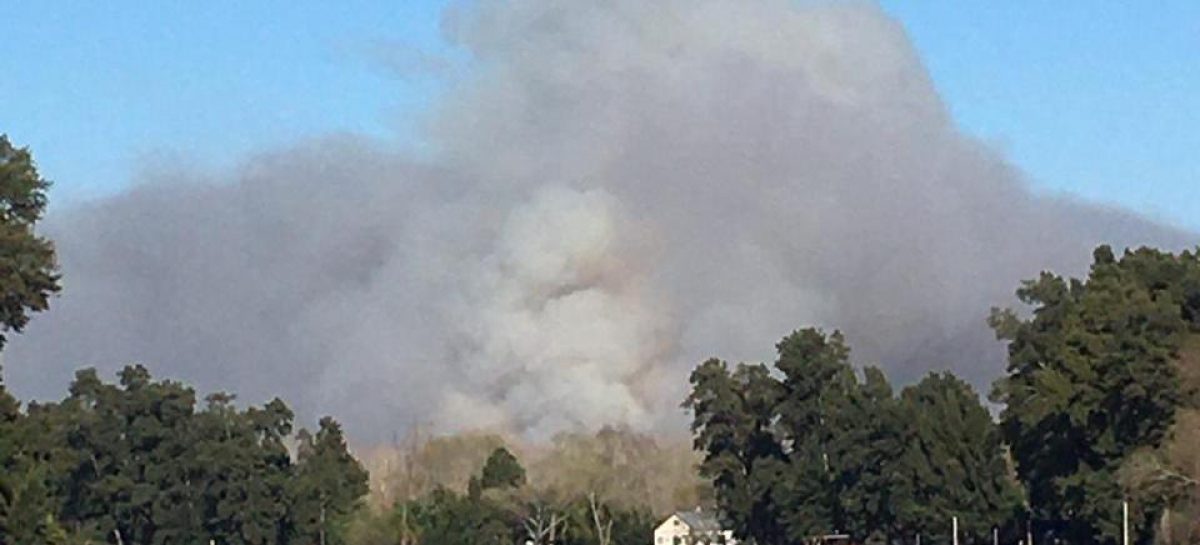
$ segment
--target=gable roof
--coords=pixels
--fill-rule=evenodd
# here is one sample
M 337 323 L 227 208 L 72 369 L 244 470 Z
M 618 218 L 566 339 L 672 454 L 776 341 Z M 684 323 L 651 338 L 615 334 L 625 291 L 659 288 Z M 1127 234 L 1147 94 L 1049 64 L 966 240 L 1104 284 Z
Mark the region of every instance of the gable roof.
M 674 515 L 684 522 L 692 531 L 707 532 L 722 531 L 721 523 L 713 513 L 695 510 L 693 511 L 677 511 Z

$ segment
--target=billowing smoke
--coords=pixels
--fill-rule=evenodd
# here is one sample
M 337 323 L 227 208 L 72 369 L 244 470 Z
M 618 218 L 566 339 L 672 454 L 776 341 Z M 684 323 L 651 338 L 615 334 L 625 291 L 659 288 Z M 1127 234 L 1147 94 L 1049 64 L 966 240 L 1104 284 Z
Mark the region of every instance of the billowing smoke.
M 381 438 L 416 422 L 432 422 L 446 430 L 497 425 L 536 436 L 608 423 L 677 430 L 687 370 L 709 354 L 735 360 L 768 358 L 778 337 L 805 324 L 844 329 L 860 362 L 880 362 L 901 382 L 933 369 L 953 369 L 983 386 L 1002 371 L 1002 348 L 983 324 L 990 305 L 1007 304 L 1018 281 L 1045 269 L 1080 273 L 1096 243 L 1186 246 L 1198 238 L 1126 213 L 1034 194 L 1001 155 L 958 131 L 901 28 L 872 5 L 828 5 L 780 0 L 613 0 L 605 2 L 509 1 L 473 6 L 448 19 L 447 32 L 473 56 L 471 72 L 442 100 L 425 134 L 432 156 L 415 160 L 364 137 L 331 136 L 249 159 L 231 176 L 182 171 L 149 175 L 120 196 L 56 213 L 46 231 L 59 242 L 66 286 L 64 296 L 11 345 L 5 368 L 19 394 L 57 396 L 75 368 L 91 364 L 107 370 L 134 360 L 207 389 L 230 389 L 251 402 L 276 394 L 293 401 L 303 415 L 337 413 L 361 439 Z

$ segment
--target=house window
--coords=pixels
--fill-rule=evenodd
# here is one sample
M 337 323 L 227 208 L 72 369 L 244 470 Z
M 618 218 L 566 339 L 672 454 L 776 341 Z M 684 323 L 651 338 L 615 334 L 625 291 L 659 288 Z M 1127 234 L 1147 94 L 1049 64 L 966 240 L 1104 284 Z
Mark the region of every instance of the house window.
M 682 541 L 680 536 L 674 536 L 673 541 L 673 545 L 681 545 Z

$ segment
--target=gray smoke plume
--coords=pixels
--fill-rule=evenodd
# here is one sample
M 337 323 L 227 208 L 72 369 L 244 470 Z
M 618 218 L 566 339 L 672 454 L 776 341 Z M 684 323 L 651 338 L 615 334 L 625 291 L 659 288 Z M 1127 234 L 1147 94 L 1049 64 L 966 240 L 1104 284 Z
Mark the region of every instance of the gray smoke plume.
M 784 0 L 617 0 L 583 3 L 515 0 L 477 5 L 448 18 L 447 33 L 473 56 L 473 69 L 440 104 L 426 134 L 432 157 L 417 160 L 362 137 L 332 136 L 252 158 L 226 180 L 191 171 L 152 175 L 121 195 L 56 214 L 46 231 L 58 241 L 66 283 L 63 297 L 12 344 L 5 367 L 18 393 L 58 396 L 76 367 L 144 362 L 158 372 L 210 389 L 232 390 L 251 402 L 277 394 L 293 402 L 304 416 L 334 412 L 362 439 L 382 438 L 415 422 L 435 422 L 442 430 L 497 426 L 536 436 L 608 423 L 678 430 L 688 369 L 709 354 L 733 360 L 770 358 L 775 341 L 797 326 L 818 325 L 846 330 L 859 362 L 883 364 L 900 383 L 932 369 L 951 369 L 984 386 L 1002 371 L 1002 349 L 983 323 L 990 305 L 1008 304 L 1019 281 L 1044 269 L 1080 273 L 1096 243 L 1181 247 L 1199 239 L 1128 213 L 1034 194 L 1003 156 L 958 131 L 901 28 L 872 4 L 806 4 Z

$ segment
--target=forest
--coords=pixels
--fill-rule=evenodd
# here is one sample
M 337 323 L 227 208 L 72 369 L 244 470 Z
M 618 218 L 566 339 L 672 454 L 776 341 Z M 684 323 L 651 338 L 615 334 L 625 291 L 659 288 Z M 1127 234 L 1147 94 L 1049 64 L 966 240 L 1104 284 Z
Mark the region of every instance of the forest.
M 1195 502 L 1200 469 L 1196 395 L 1200 374 L 1200 256 L 1190 252 L 1174 254 L 1143 248 L 1116 256 L 1109 247 L 1100 246 L 1086 279 L 1068 279 L 1049 273 L 1024 283 L 1016 293 L 1030 312 L 994 309 L 990 321 L 998 338 L 1009 344 L 1007 374 L 996 383 L 989 398 L 1001 408 L 997 422 L 969 384 L 947 373 L 934 373 L 896 393 L 881 369 L 852 367 L 842 334 L 807 329 L 790 334 L 777 344 L 778 358 L 772 366 L 706 361 L 693 372 L 687 406 L 694 414 L 695 447 L 705 455 L 699 471 L 713 483 L 718 504 L 737 534 L 761 543 L 796 543 L 831 531 L 848 533 L 858 543 L 946 543 L 956 516 L 964 543 L 1018 542 L 1121 543 L 1124 502 L 1128 502 L 1135 543 L 1200 543 L 1200 513 Z
M 879 367 L 857 365 L 842 332 L 800 328 L 778 342 L 774 363 L 734 363 L 712 358 L 695 367 L 682 408 L 692 417 L 691 444 L 616 427 L 562 434 L 541 445 L 498 434 L 434 435 L 414 429 L 392 445 L 353 452 L 337 421 L 327 417 L 304 429 L 283 399 L 243 407 L 228 393 L 199 394 L 187 384 L 154 377 L 143 365 L 127 365 L 109 383 L 94 369 L 79 370 L 61 401 L 20 403 L 0 382 L 0 544 L 438 545 L 492 543 L 607 545 L 646 543 L 655 524 L 673 510 L 703 506 L 716 511 L 739 539 L 763 545 L 806 542 L 824 534 L 845 533 L 856 543 L 950 543 L 954 517 L 963 543 L 1019 542 L 1120 543 L 1123 505 L 1129 505 L 1135 543 L 1200 543 L 1200 254 L 1141 248 L 1119 253 L 1100 245 L 1085 278 L 1069 278 L 1047 272 L 1018 286 L 1019 309 L 992 309 L 989 323 L 1008 350 L 1007 368 L 984 400 L 968 382 L 947 372 L 933 372 L 917 383 L 896 388 Z M 28 151 L 0 137 L 0 345 L 48 307 L 62 288 L 53 243 L 34 231 L 46 205 L 46 188 Z

